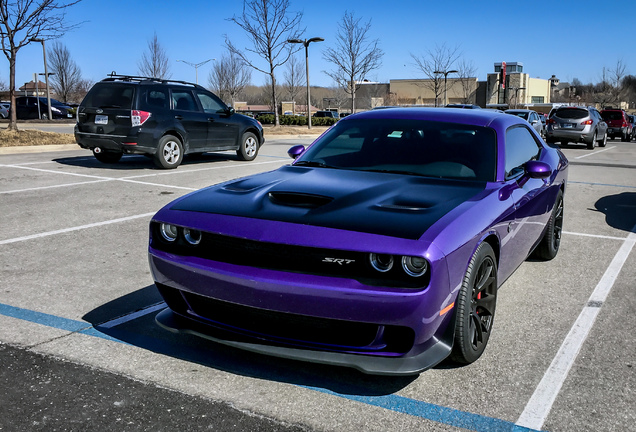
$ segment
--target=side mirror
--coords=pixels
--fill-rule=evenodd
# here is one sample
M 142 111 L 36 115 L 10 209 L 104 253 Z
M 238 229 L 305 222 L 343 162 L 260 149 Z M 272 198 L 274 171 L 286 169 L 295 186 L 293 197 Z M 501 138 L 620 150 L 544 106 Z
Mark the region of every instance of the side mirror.
M 296 159 L 305 152 L 305 147 L 302 145 L 297 145 L 290 148 L 287 153 L 289 157 L 295 160 Z
M 553 173 L 550 167 L 547 163 L 539 161 L 528 161 L 525 165 L 525 169 L 527 174 L 532 178 L 537 179 L 544 179 L 549 177 Z

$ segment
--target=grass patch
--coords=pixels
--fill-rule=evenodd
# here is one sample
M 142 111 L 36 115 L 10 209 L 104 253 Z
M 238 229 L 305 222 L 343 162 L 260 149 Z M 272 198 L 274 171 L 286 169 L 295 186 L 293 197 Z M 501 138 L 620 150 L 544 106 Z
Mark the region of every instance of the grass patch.
M 24 130 L 12 131 L 5 129 L 0 129 L 0 147 L 26 146 L 43 145 L 49 145 L 72 144 L 76 142 L 73 134 L 67 134 L 50 132 L 46 132 L 34 130 Z

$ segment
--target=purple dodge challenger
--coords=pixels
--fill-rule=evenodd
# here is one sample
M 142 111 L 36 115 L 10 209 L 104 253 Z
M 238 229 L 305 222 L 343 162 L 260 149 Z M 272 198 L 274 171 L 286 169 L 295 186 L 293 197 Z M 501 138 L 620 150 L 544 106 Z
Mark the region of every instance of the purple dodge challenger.
M 429 369 L 448 357 L 459 364 L 470 364 L 481 356 L 492 332 L 498 288 L 530 254 L 547 261 L 557 254 L 561 237 L 568 161 L 559 150 L 548 146 L 524 119 L 487 110 L 470 110 L 396 107 L 359 113 L 342 119 L 307 148 L 295 146 L 288 151 L 293 163 L 276 170 L 222 183 L 181 197 L 157 212 L 150 224 L 149 260 L 154 280 L 168 307 L 157 315 L 156 321 L 167 330 L 190 333 L 246 350 L 293 359 L 352 367 L 369 374 L 410 375 Z

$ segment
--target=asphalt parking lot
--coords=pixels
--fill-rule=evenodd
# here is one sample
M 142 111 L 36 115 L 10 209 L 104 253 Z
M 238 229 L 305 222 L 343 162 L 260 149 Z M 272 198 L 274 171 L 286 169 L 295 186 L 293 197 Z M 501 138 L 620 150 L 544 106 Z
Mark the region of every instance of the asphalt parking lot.
M 278 359 L 239 351 L 193 337 L 174 336 L 155 325 L 153 316 L 165 306 L 154 288 L 147 261 L 148 221 L 156 211 L 176 197 L 211 184 L 275 168 L 290 162 L 285 151 L 295 143 L 309 144 L 312 139 L 269 139 L 254 162 L 240 162 L 229 152 L 188 159 L 176 170 L 160 171 L 144 156 L 125 156 L 118 165 L 103 165 L 88 152 L 75 147 L 33 152 L 0 152 L 0 218 L 4 222 L 0 237 L 0 356 L 3 365 L 0 382 L 17 390 L 0 395 L 0 430 L 195 430 L 438 431 L 589 431 L 636 431 L 636 319 L 636 251 L 636 144 L 609 140 L 607 147 L 590 150 L 572 144 L 562 149 L 571 163 L 565 202 L 564 236 L 558 256 L 551 262 L 526 261 L 500 290 L 493 334 L 482 359 L 461 369 L 446 363 L 417 376 L 396 378 L 367 376 L 353 370 Z M 44 391 L 57 382 L 66 391 Z M 45 373 L 53 367 L 60 373 Z

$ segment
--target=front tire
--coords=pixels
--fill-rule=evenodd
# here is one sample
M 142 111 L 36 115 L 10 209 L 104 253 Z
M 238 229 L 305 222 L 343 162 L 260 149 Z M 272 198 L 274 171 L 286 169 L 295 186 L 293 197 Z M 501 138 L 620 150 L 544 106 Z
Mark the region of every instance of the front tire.
M 183 159 L 183 147 L 179 139 L 171 135 L 166 135 L 160 139 L 158 147 L 154 157 L 154 163 L 158 168 L 169 169 L 177 168 L 181 163 Z
M 603 137 L 599 142 L 599 146 L 601 147 L 605 147 L 607 143 L 607 134 L 606 132 L 603 136 Z
M 563 192 L 559 190 L 550 218 L 547 225 L 545 234 L 536 248 L 533 255 L 539 259 L 547 261 L 553 259 L 557 255 L 559 248 L 562 234 L 564 205 L 563 202 Z
M 251 161 L 255 159 L 258 153 L 259 148 L 259 144 L 255 134 L 247 132 L 242 135 L 241 142 L 239 149 L 237 151 L 237 155 L 241 160 L 246 161 Z
M 454 362 L 461 364 L 471 364 L 481 356 L 487 345 L 492 329 L 496 305 L 497 287 L 497 266 L 493 249 L 488 243 L 484 242 L 478 248 L 471 259 L 457 299 L 456 321 L 453 347 L 450 357 Z

